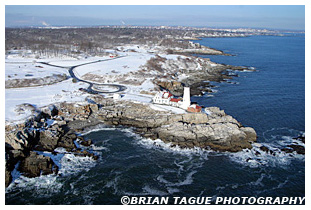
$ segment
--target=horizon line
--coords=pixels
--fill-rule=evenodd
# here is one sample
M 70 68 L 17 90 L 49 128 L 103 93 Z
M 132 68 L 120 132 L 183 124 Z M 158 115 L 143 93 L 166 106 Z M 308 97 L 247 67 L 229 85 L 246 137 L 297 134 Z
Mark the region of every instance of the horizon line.
M 180 27 L 182 28 L 195 29 L 202 29 L 200 30 L 207 29 L 220 29 L 218 30 L 227 29 L 245 29 L 266 30 L 282 31 L 299 32 L 305 32 L 305 29 L 282 29 L 272 28 L 266 27 L 268 28 L 260 27 L 250 27 L 230 26 L 222 27 L 212 26 L 208 27 L 204 26 L 193 26 L 173 25 L 53 25 L 55 26 L 49 25 L 51 26 L 5 26 L 5 28 L 16 29 L 26 29 L 30 28 L 45 29 L 63 29 L 68 28 L 66 29 L 75 28 L 89 28 L 110 27 L 119 27 L 123 28 L 140 27 L 148 27 L 157 28 L 161 27 L 163 29 L 170 29 L 166 27 L 177 29 Z

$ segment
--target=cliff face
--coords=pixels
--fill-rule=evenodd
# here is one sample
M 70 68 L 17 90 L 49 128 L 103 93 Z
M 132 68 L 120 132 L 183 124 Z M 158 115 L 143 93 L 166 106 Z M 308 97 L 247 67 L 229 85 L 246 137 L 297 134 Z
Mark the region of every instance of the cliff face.
M 135 103 L 127 101 L 107 99 L 97 96 L 88 99 L 93 103 L 61 103 L 54 106 L 45 107 L 40 110 L 35 110 L 33 116 L 24 123 L 16 125 L 6 125 L 6 134 L 5 138 L 6 148 L 6 187 L 12 181 L 11 172 L 15 167 L 18 162 L 20 162 L 18 170 L 26 176 L 31 177 L 53 173 L 57 173 L 58 169 L 51 158 L 41 156 L 32 150 L 53 152 L 56 147 L 64 147 L 67 152 L 80 156 L 88 156 L 97 159 L 95 155 L 86 150 L 82 151 L 78 149 L 73 141 L 78 140 L 82 145 L 89 146 L 92 142 L 86 141 L 81 137 L 76 135 L 76 132 L 80 132 L 85 128 L 94 125 L 102 123 L 110 125 L 119 125 L 133 127 L 138 133 L 147 138 L 156 139 L 160 139 L 167 143 L 184 148 L 200 147 L 200 148 L 234 152 L 240 151 L 245 148 L 251 148 L 251 142 L 256 141 L 256 133 L 253 128 L 243 127 L 239 122 L 216 107 L 208 107 L 209 114 L 201 113 L 196 113 L 176 114 L 152 109 L 148 104 Z

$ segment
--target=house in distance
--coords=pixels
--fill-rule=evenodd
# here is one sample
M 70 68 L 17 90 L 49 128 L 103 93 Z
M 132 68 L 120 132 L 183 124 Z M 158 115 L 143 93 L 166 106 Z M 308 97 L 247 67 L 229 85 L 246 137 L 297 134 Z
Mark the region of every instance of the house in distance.
M 159 91 L 153 98 L 153 103 L 167 105 L 176 107 L 181 108 L 188 111 L 189 112 L 201 112 L 202 107 L 199 106 L 195 104 L 191 105 L 190 94 L 190 88 L 188 87 L 184 87 L 184 91 L 183 98 L 174 98 L 174 97 L 170 92 L 165 90 L 163 91 Z

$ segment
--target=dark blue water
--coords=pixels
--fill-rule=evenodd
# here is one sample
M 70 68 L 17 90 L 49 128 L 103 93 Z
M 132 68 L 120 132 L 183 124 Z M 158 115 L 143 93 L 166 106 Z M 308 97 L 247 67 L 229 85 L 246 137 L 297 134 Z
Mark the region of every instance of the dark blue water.
M 250 126 L 255 128 L 259 137 L 258 141 L 262 142 L 270 139 L 265 139 L 264 133 L 272 129 L 282 130 L 294 132 L 305 131 L 305 43 L 304 36 L 290 36 L 286 37 L 268 36 L 254 36 L 256 37 L 238 38 L 206 38 L 198 42 L 204 45 L 219 49 L 237 56 L 205 56 L 216 62 L 241 66 L 255 67 L 258 71 L 253 73 L 246 72 L 238 74 L 241 77 L 233 79 L 239 84 L 230 85 L 226 84 L 215 84 L 221 87 L 216 89 L 219 91 L 212 98 L 195 98 L 196 101 L 207 106 L 219 106 L 229 114 L 235 117 L 246 126 Z
M 16 185 L 11 185 L 6 192 L 6 204 L 120 204 L 120 198 L 125 195 L 132 196 L 205 196 L 209 197 L 230 196 L 305 196 L 305 161 L 303 155 L 288 154 L 279 151 L 278 147 L 294 142 L 292 138 L 304 132 L 304 80 L 304 37 L 286 37 L 258 36 L 246 38 L 231 38 L 205 39 L 198 41 L 204 45 L 223 50 L 236 56 L 232 57 L 224 56 L 210 56 L 212 61 L 229 64 L 255 67 L 259 71 L 253 72 L 241 72 L 239 77 L 232 79 L 238 84 L 216 83 L 218 92 L 212 93 L 213 97 L 205 96 L 201 98 L 197 97 L 191 98 L 206 106 L 219 106 L 229 114 L 234 116 L 244 125 L 254 127 L 258 134 L 258 142 L 277 151 L 275 156 L 264 153 L 255 155 L 258 148 L 237 153 L 221 153 L 210 151 L 172 149 L 167 145 L 159 141 L 155 142 L 147 139 L 143 139 L 124 128 L 97 128 L 84 135 L 95 142 L 94 151 L 101 155 L 100 160 L 96 162 L 85 158 L 79 158 L 66 155 L 58 155 L 55 160 L 62 158 L 59 162 L 62 166 L 59 176 L 46 176 L 33 179 L 19 178 Z

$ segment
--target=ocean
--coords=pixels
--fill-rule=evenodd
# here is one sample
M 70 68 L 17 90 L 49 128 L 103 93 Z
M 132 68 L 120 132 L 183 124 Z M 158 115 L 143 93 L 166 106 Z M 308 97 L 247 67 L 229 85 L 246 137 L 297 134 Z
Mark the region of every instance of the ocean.
M 88 158 L 76 157 L 68 154 L 50 155 L 61 168 L 58 176 L 45 176 L 34 178 L 19 178 L 16 186 L 10 186 L 6 191 L 6 204 L 121 204 L 120 200 L 122 196 L 163 196 L 196 197 L 200 196 L 213 198 L 230 196 L 239 197 L 279 197 L 288 196 L 301 197 L 305 196 L 305 160 L 304 155 L 292 154 L 278 152 L 274 155 L 262 152 L 257 147 L 237 153 L 217 152 L 198 149 L 184 149 L 172 148 L 160 141 L 154 141 L 142 138 L 129 128 L 120 127 L 114 128 L 103 126 L 98 126 L 90 129 L 84 134 L 85 138 L 93 139 L 94 144 L 93 151 L 101 156 L 97 162 Z M 214 83 L 213 93 L 208 93 L 202 97 L 192 97 L 193 101 L 205 106 L 218 106 L 228 114 L 234 117 L 245 126 L 253 127 L 258 135 L 258 143 L 276 151 L 280 148 L 294 142 L 300 144 L 295 138 L 305 132 L 305 36 L 300 34 L 290 34 L 286 36 L 254 36 L 242 38 L 205 38 L 195 41 L 203 45 L 222 50 L 235 56 L 205 56 L 218 63 L 251 67 L 256 68 L 255 72 L 237 72 L 238 76 L 228 82 Z M 15 171 L 13 176 L 18 177 L 19 173 Z

